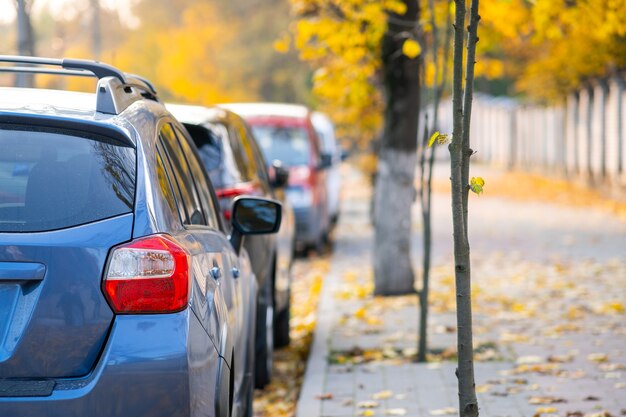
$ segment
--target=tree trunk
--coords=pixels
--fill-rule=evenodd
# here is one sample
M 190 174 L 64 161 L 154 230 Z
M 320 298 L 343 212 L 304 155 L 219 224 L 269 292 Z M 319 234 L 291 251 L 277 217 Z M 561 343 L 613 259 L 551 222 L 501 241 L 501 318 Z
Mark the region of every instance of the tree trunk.
M 419 6 L 417 0 L 403 0 L 408 9 L 404 15 L 390 14 L 387 31 L 383 39 L 382 56 L 386 96 L 385 127 L 378 158 L 374 215 L 375 233 L 374 267 L 375 277 L 375 295 L 394 295 L 414 293 L 414 273 L 411 260 L 411 208 L 416 196 L 414 180 L 417 152 L 419 103 L 419 58 L 409 58 L 402 53 L 402 46 L 406 38 L 403 34 L 410 33 L 416 38 L 419 13 Z
M 420 195 L 420 200 L 422 212 L 423 234 L 423 242 L 422 285 L 419 295 L 419 304 L 420 308 L 419 321 L 418 354 L 417 362 L 427 362 L 428 336 L 428 320 L 429 306 L 428 302 L 429 294 L 430 271 L 432 240 L 431 215 L 432 175 L 432 168 L 434 152 L 434 148 L 430 148 L 430 154 L 427 159 L 428 149 L 427 145 L 429 138 L 428 119 L 426 116 L 425 121 L 422 150 L 420 157 L 421 184 Z M 433 106 L 438 106 L 437 100 L 434 100 Z M 438 112 L 435 107 L 434 113 Z M 435 120 L 432 125 L 435 126 Z
M 422 211 L 423 231 L 423 261 L 422 288 L 420 292 L 420 309 L 418 351 L 417 362 L 427 362 L 428 338 L 428 326 L 430 274 L 432 251 L 432 218 L 431 214 L 432 200 L 432 176 L 437 146 L 428 147 L 429 138 L 438 128 L 438 118 L 440 101 L 447 78 L 449 62 L 448 56 L 451 38 L 451 19 L 450 8 L 447 8 L 446 23 L 446 30 L 444 40 L 441 68 L 438 63 L 439 43 L 439 33 L 435 16 L 434 0 L 428 0 L 431 19 L 431 31 L 432 43 L 431 50 L 434 67 L 433 106 L 432 128 L 428 129 L 428 118 L 425 118 L 425 123 L 423 141 L 420 157 L 421 184 L 420 199 Z M 441 69 L 441 78 L 439 75 Z
M 34 56 L 34 38 L 30 16 L 31 2 L 24 0 L 16 0 L 17 14 L 17 49 L 19 55 Z M 18 73 L 15 78 L 15 87 L 33 87 L 34 83 L 34 79 L 32 74 Z
M 449 147 L 451 159 L 452 204 L 454 239 L 455 276 L 457 311 L 457 343 L 458 365 L 457 372 L 459 396 L 459 416 L 464 417 L 478 417 L 478 406 L 476 397 L 473 361 L 473 343 L 471 297 L 471 274 L 470 251 L 468 236 L 468 192 L 469 160 L 472 151 L 469 146 L 469 131 L 471 112 L 474 58 L 477 39 L 476 35 L 478 20 L 478 0 L 472 0 L 471 4 L 468 43 L 468 60 L 466 64 L 466 87 L 464 91 L 462 82 L 463 70 L 463 50 L 465 15 L 465 0 L 455 0 L 455 25 L 453 67 L 453 138 Z

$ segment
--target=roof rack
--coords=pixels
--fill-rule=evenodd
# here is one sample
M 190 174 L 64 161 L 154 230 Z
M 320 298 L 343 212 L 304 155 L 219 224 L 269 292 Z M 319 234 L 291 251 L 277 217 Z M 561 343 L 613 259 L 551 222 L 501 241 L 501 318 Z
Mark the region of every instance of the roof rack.
M 19 64 L 15 66 L 8 66 L 0 65 L 0 72 L 62 75 L 98 77 L 96 111 L 108 114 L 119 114 L 131 104 L 136 101 L 145 98 L 158 101 L 157 92 L 153 85 L 144 78 L 130 74 L 126 74 L 113 66 L 95 61 L 79 59 L 59 59 L 23 56 L 0 55 L 0 63 Z

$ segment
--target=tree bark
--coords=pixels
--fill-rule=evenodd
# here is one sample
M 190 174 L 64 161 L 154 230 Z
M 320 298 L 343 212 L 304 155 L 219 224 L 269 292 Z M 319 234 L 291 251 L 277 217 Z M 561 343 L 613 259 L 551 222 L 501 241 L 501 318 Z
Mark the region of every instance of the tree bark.
M 422 211 L 423 235 L 423 243 L 422 286 L 419 293 L 420 316 L 419 321 L 418 353 L 417 362 L 427 362 L 428 338 L 428 320 L 429 306 L 428 302 L 429 294 L 430 270 L 432 239 L 431 217 L 432 171 L 433 156 L 434 148 L 431 148 L 430 155 L 427 159 L 427 143 L 430 136 L 428 126 L 424 126 L 424 132 L 420 166 L 421 170 L 421 182 L 420 199 Z M 427 117 L 424 122 L 428 124 Z M 425 166 L 428 160 L 429 165 Z
M 16 0 L 17 16 L 17 49 L 19 55 L 32 56 L 35 54 L 34 47 L 34 36 L 30 16 L 30 12 L 32 1 L 22 0 Z M 15 87 L 33 87 L 34 83 L 34 79 L 32 74 L 18 73 L 15 78 Z
M 467 52 L 467 57 L 465 77 L 465 87 L 463 99 L 463 151 L 463 167 L 462 180 L 464 184 L 469 184 L 469 169 L 470 165 L 469 160 L 473 152 L 470 148 L 470 128 L 473 94 L 474 69 L 476 45 L 478 41 L 477 32 L 477 28 L 480 18 L 478 11 L 479 0 L 472 0 L 470 7 L 470 23 L 468 27 Z M 463 196 L 464 217 L 466 233 L 468 228 L 468 198 L 469 190 L 466 190 Z
M 463 68 L 463 50 L 465 15 L 465 0 L 455 0 L 455 25 L 453 65 L 453 138 L 449 147 L 451 158 L 452 203 L 454 242 L 455 274 L 457 311 L 457 343 L 458 365 L 457 372 L 459 396 L 459 416 L 464 417 L 478 417 L 478 406 L 476 397 L 473 361 L 473 347 L 471 293 L 471 269 L 467 222 L 467 207 L 469 187 L 468 183 L 470 150 L 469 145 L 469 125 L 471 114 L 471 107 L 475 48 L 477 40 L 476 33 L 478 21 L 478 0 L 471 1 L 468 43 L 468 60 L 466 64 L 466 85 L 464 91 L 462 82 Z
M 414 293 L 414 273 L 411 260 L 411 208 L 416 196 L 414 181 L 417 152 L 419 103 L 419 58 L 410 59 L 402 53 L 402 46 L 408 34 L 416 39 L 419 13 L 419 6 L 417 0 L 403 0 L 408 9 L 404 15 L 389 14 L 388 28 L 383 39 L 382 56 L 386 97 L 385 126 L 378 160 L 374 214 L 375 234 L 374 253 L 375 295 L 394 295 Z
M 418 351 L 417 362 L 427 362 L 428 338 L 428 326 L 430 274 L 432 251 L 432 223 L 431 219 L 432 195 L 432 177 L 435 158 L 436 146 L 428 147 L 428 140 L 438 127 L 438 119 L 440 99 L 447 79 L 449 47 L 450 41 L 450 8 L 447 8 L 446 23 L 446 33 L 444 39 L 441 67 L 438 65 L 439 41 L 439 33 L 435 16 L 434 0 L 428 0 L 431 19 L 431 30 L 432 41 L 431 50 L 434 66 L 433 107 L 432 128 L 428 128 L 428 117 L 425 118 L 424 136 L 420 156 L 420 201 L 422 210 L 423 238 L 422 287 L 420 291 L 420 309 Z M 441 79 L 439 74 L 441 68 Z

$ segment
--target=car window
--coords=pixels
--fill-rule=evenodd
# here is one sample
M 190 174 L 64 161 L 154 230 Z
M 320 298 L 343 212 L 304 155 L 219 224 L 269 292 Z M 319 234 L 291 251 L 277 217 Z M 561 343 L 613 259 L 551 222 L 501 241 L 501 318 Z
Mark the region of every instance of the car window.
M 247 135 L 247 132 L 242 124 L 236 121 L 232 123 L 233 140 L 237 140 L 241 148 L 245 154 L 245 158 L 247 162 L 247 168 L 249 176 L 252 179 L 258 176 L 258 166 L 251 143 Z
M 257 124 L 252 126 L 252 130 L 262 151 L 266 161 L 270 163 L 274 160 L 278 160 L 282 162 L 287 166 L 295 166 L 308 165 L 310 160 L 311 150 L 308 131 L 305 127 L 293 126 L 278 126 Z
M 254 162 L 249 155 L 245 148 L 237 128 L 231 124 L 228 127 L 228 132 L 229 142 L 238 168 L 242 175 L 243 182 L 248 182 L 253 180 L 255 176 Z
M 219 215 L 216 209 L 211 191 L 211 186 L 208 181 L 197 155 L 191 147 L 186 137 L 183 132 L 176 128 L 176 132 L 184 155 L 188 164 L 196 186 L 207 223 L 207 225 L 215 229 L 219 229 Z
M 229 138 L 228 130 L 225 125 L 215 122 L 213 123 L 206 123 L 200 126 L 191 124 L 185 125 L 191 135 L 198 150 L 199 155 L 202 162 L 209 175 L 211 182 L 216 189 L 222 189 L 245 181 L 245 171 L 241 171 L 238 164 L 242 163 L 240 158 L 236 160 Z
M 188 123 L 182 123 L 192 138 L 197 148 L 200 159 L 211 180 L 212 184 L 216 187 L 221 187 L 224 166 L 223 162 L 224 156 L 224 150 L 222 145 L 222 141 L 219 134 L 215 130 L 209 126 L 205 126 Z
M 132 148 L 112 143 L 108 138 L 86 135 L 81 137 L 58 130 L 33 130 L 29 127 L 4 125 L 0 130 L 0 232 L 33 232 L 59 229 L 97 221 L 133 211 L 136 175 L 136 151 Z
M 171 170 L 166 167 L 165 162 L 162 155 L 164 151 L 162 149 L 160 145 L 157 148 L 157 153 L 156 157 L 157 161 L 157 176 L 160 190 L 165 198 L 170 209 L 174 212 L 178 211 L 182 219 L 186 214 L 184 207 L 178 207 L 173 191 L 174 187 L 169 177 L 171 174 Z M 180 195 L 178 199 L 181 199 Z
M 261 184 L 265 188 L 268 184 L 267 168 L 266 163 L 253 135 L 245 124 L 240 124 L 240 133 L 242 141 L 250 159 L 254 161 L 254 167 L 256 175 L 260 180 Z M 269 192 L 269 188 L 264 191 Z
M 157 142 L 157 152 L 160 158 L 163 163 L 163 167 L 175 197 L 176 209 L 179 213 L 180 219 L 183 224 L 189 224 L 187 217 L 187 209 L 179 187 L 173 167 L 165 149 L 161 137 Z
M 183 203 L 185 208 L 186 216 L 182 219 L 184 224 L 197 225 L 206 225 L 207 223 L 204 217 L 202 206 L 194 182 L 193 177 L 177 138 L 171 126 L 167 124 L 161 128 L 160 133 L 161 140 L 171 165 L 174 176 L 174 180 L 178 186 Z

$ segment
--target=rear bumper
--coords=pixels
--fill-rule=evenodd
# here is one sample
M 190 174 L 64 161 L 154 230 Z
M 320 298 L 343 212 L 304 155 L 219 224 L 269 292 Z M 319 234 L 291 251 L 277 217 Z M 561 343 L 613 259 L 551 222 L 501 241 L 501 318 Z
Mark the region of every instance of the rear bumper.
M 213 402 L 217 377 L 218 356 L 213 345 L 193 314 L 188 309 L 180 313 L 163 315 L 127 316 L 116 317 L 107 342 L 95 369 L 85 378 L 57 380 L 52 395 L 44 397 L 0 397 L 0 415 L 13 417 L 62 416 L 66 417 L 75 416 L 188 416 L 197 414 L 199 406 L 215 408 Z M 203 395 L 197 395 L 202 389 Z

